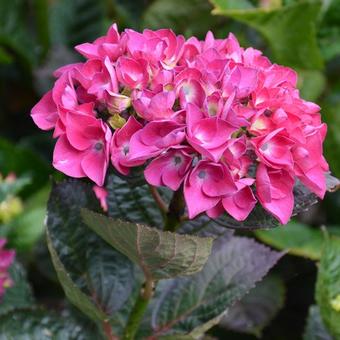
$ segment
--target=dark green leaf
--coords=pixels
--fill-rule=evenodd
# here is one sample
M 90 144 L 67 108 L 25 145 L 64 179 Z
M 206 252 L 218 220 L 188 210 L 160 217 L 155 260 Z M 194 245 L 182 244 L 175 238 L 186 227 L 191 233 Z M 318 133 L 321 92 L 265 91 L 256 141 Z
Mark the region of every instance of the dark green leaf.
M 83 210 L 82 215 L 85 223 L 113 247 L 128 257 L 135 263 L 139 264 L 146 276 L 156 280 L 169 278 L 181 275 L 190 275 L 201 270 L 208 258 L 211 250 L 212 238 L 192 236 L 162 231 L 142 225 L 113 219 L 87 210 Z
M 316 204 L 318 201 L 318 197 L 313 193 L 299 181 L 297 181 L 295 185 L 293 190 L 294 196 L 294 203 L 293 216 L 298 215 L 299 213 L 307 211 L 311 206 Z
M 256 206 L 245 221 L 238 221 L 229 215 L 225 214 L 221 217 L 215 220 L 219 225 L 229 228 L 236 229 L 266 229 L 278 227 L 279 223 L 272 215 L 267 212 L 258 204 Z
M 115 175 L 109 175 L 107 182 L 107 187 L 108 193 L 107 202 L 110 217 L 129 221 L 131 222 L 142 223 L 152 226 L 159 227 L 163 225 L 163 220 L 162 215 L 151 195 L 149 187 L 142 178 L 142 180 L 131 181 L 127 179 L 124 179 Z
M 309 308 L 309 310 L 306 327 L 305 330 L 303 340 L 334 340 L 334 338 L 330 335 L 323 322 L 321 318 L 319 307 L 316 305 L 314 305 Z
M 260 282 L 246 295 L 229 310 L 226 315 L 221 321 L 222 326 L 235 331 L 253 334 L 260 338 L 263 327 L 266 327 L 282 307 L 284 303 L 285 288 L 283 282 L 277 277 L 269 276 Z
M 212 237 L 214 238 L 219 237 L 227 233 L 232 233 L 232 230 L 228 230 L 223 226 L 218 223 L 218 220 L 214 220 L 210 218 L 205 214 L 202 214 L 192 220 L 188 220 L 182 223 L 176 232 L 183 234 L 188 234 L 200 236 L 205 237 Z
M 323 63 L 316 39 L 316 24 L 320 9 L 320 3 L 306 1 L 293 3 L 293 4 L 278 8 L 250 8 L 243 5 L 247 2 L 242 1 L 242 5 L 235 7 L 235 0 L 230 5 L 228 0 L 211 0 L 215 7 L 213 14 L 225 15 L 246 24 L 260 32 L 268 42 L 274 57 L 274 61 L 285 65 L 302 69 L 322 69 Z
M 95 300 L 93 300 L 88 296 L 82 292 L 80 288 L 73 282 L 59 258 L 53 246 L 50 237 L 47 231 L 47 238 L 48 246 L 52 259 L 53 264 L 57 274 L 59 280 L 69 301 L 82 311 L 85 314 L 94 321 L 98 321 L 105 320 L 107 317 L 103 310 L 97 306 Z
M 152 303 L 150 313 L 152 313 L 151 322 L 153 336 L 180 334 L 188 334 L 196 336 L 216 324 L 228 309 L 243 297 L 268 271 L 282 255 L 273 251 L 249 238 L 225 236 L 218 239 L 214 242 L 212 253 L 202 271 L 190 277 L 173 279 L 160 282 L 157 288 L 155 301 Z M 147 330 L 143 327 L 144 333 Z
M 13 282 L 13 286 L 5 290 L 5 294 L 2 299 L 0 303 L 0 315 L 5 314 L 15 309 L 27 307 L 31 307 L 34 303 L 34 297 L 33 299 L 31 288 L 26 278 L 26 274 L 23 268 L 20 263 L 14 262 L 9 269 L 9 273 L 11 278 Z
M 320 312 L 323 320 L 330 332 L 336 339 L 340 337 L 340 238 L 333 236 L 334 237 L 327 236 L 324 245 L 322 252 L 317 281 L 316 294 L 316 299 L 320 308 Z
M 113 249 L 87 227 L 82 221 L 80 214 L 80 208 L 89 208 L 99 211 L 100 207 L 91 186 L 79 181 L 70 180 L 54 185 L 48 205 L 48 212 L 47 225 L 50 238 L 50 249 L 53 255 L 56 268 L 66 291 L 71 289 L 70 296 L 71 301 L 84 311 L 84 306 L 88 312 L 89 302 L 97 306 L 97 313 L 100 312 L 100 316 L 110 317 L 125 304 L 134 286 L 137 282 L 135 275 L 135 267 L 127 258 Z M 83 307 L 79 305 L 80 297 L 87 299 Z M 77 293 L 76 289 L 81 290 Z
M 83 324 L 66 314 L 64 315 L 60 315 L 40 309 L 24 309 L 20 310 L 17 310 L 0 317 L 0 340 L 28 340 L 32 339 L 37 340 L 83 340 L 102 339 L 102 338 L 91 324 Z

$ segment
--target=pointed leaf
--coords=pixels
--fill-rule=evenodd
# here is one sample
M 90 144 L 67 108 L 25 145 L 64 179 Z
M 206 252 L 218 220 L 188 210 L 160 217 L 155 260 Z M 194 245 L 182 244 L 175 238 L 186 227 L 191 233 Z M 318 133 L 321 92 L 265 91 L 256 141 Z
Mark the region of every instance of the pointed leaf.
M 85 223 L 93 230 L 112 246 L 128 257 L 134 262 L 140 265 L 145 275 L 156 280 L 161 279 L 169 278 L 181 275 L 190 275 L 201 270 L 208 258 L 211 250 L 212 238 L 192 236 L 160 231 L 155 228 L 151 228 L 143 225 L 113 219 L 87 210 L 83 210 L 82 215 Z
M 277 277 L 269 276 L 262 281 L 238 302 L 233 306 L 230 309 L 222 320 L 220 325 L 228 329 L 238 332 L 253 334 L 260 338 L 262 331 L 276 315 L 283 305 L 284 301 L 285 288 L 283 282 Z
M 135 266 L 124 256 L 109 246 L 83 223 L 80 214 L 80 209 L 85 207 L 100 211 L 99 202 L 95 196 L 91 186 L 80 181 L 68 180 L 55 185 L 52 190 L 48 205 L 48 211 L 47 224 L 49 240 L 49 246 L 56 269 L 66 292 L 72 301 L 83 311 L 89 314 L 90 303 L 85 301 L 85 297 L 97 307 L 97 311 L 91 314 L 92 318 L 112 317 L 126 302 L 135 285 L 139 283 Z M 81 306 L 76 302 L 84 300 Z M 75 290 L 80 288 L 80 292 Z
M 319 306 L 321 315 L 324 322 L 329 331 L 336 339 L 340 337 L 340 238 L 333 236 L 334 237 L 327 236 L 322 252 L 322 254 L 318 274 L 316 290 L 316 299 Z
M 240 300 L 268 271 L 282 255 L 248 238 L 224 236 L 214 242 L 212 253 L 203 270 L 195 275 L 185 278 L 179 278 L 160 282 L 156 291 L 156 297 L 150 310 L 152 331 L 148 330 L 154 336 L 180 334 L 198 334 L 197 330 L 212 327 L 235 302 Z M 142 330 L 147 333 L 145 325 Z
M 145 182 L 145 180 L 139 176 L 135 181 L 127 179 L 125 179 L 115 175 L 109 175 L 107 183 L 108 198 L 107 196 L 108 212 L 110 217 L 130 221 L 130 222 L 143 223 L 152 226 L 159 227 L 163 225 L 163 220 L 162 215 L 151 195 L 149 187 Z
M 329 333 L 324 324 L 321 317 L 319 307 L 316 305 L 314 305 L 309 308 L 309 310 L 306 327 L 303 338 L 303 340 L 335 340 Z
M 59 280 L 64 290 L 66 296 L 69 300 L 74 305 L 90 318 L 95 321 L 100 321 L 108 319 L 103 310 L 101 310 L 91 298 L 82 292 L 80 288 L 73 282 L 59 258 L 52 244 L 52 243 L 49 235 L 47 231 L 47 238 L 48 246 L 51 256 L 53 264 L 57 274 Z

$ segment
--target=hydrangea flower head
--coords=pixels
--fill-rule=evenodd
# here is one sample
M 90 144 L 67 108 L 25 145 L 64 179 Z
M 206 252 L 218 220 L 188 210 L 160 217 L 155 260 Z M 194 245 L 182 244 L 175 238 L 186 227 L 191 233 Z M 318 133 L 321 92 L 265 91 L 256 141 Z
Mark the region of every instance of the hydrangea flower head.
M 216 39 L 210 31 L 202 42 L 195 37 L 187 39 L 167 29 L 154 31 L 145 30 L 141 33 L 128 29 L 121 33 L 114 24 L 104 36 L 91 43 L 80 44 L 75 49 L 87 59 L 83 62 L 64 66 L 55 72 L 57 79 L 54 86 L 32 110 L 32 119 L 43 130 L 53 129 L 56 142 L 53 165 L 59 170 L 72 177 L 87 177 L 100 187 L 104 184 L 107 170 L 110 165 L 123 175 L 128 175 L 131 168 L 144 165 L 146 182 L 155 186 L 165 186 L 175 191 L 183 188 L 189 219 L 206 212 L 213 219 L 225 212 L 241 222 L 247 218 L 258 203 L 283 224 L 288 222 L 292 214 L 294 203 L 293 187 L 297 180 L 322 199 L 326 192 L 325 174 L 329 167 L 323 156 L 322 147 L 327 128 L 321 120 L 318 106 L 301 98 L 296 87 L 297 75 L 292 69 L 272 63 L 256 49 L 241 47 L 233 34 L 224 39 Z

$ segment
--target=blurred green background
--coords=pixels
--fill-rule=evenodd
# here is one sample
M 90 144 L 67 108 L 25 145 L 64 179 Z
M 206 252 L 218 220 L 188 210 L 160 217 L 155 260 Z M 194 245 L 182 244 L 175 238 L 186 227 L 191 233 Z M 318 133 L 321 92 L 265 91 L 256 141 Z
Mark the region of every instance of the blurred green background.
M 209 29 L 218 37 L 222 38 L 232 31 L 244 47 L 250 46 L 261 49 L 272 61 L 292 67 L 299 72 L 299 87 L 303 98 L 317 102 L 322 108 L 322 118 L 328 125 L 328 134 L 325 145 L 325 153 L 334 175 L 340 178 L 340 0 L 307 1 L 281 0 L 158 0 L 0 0 L 0 172 L 4 177 L 13 172 L 20 178 L 15 185 L 9 185 L 1 178 L 0 203 L 0 235 L 8 237 L 10 246 L 15 247 L 28 268 L 29 277 L 40 303 L 58 308 L 62 294 L 49 263 L 46 248 L 42 240 L 43 223 L 51 176 L 58 177 L 51 165 L 53 142 L 51 134 L 39 131 L 30 118 L 30 110 L 42 94 L 50 88 L 53 82 L 52 71 L 58 67 L 82 59 L 73 50 L 73 45 L 92 40 L 105 33 L 110 24 L 117 22 L 120 30 L 127 27 L 139 30 L 144 29 L 172 28 L 177 34 L 195 35 L 202 39 Z M 321 239 L 319 227 L 325 225 L 338 234 L 340 222 L 340 192 L 330 195 L 295 222 L 303 234 L 294 236 L 314 243 L 302 251 L 303 258 L 294 255 L 301 255 L 301 250 L 293 251 L 282 260 L 275 270 L 275 274 L 281 278 L 285 288 L 279 292 L 286 304 L 262 333 L 262 339 L 301 339 L 309 305 L 313 303 L 316 271 L 315 263 L 311 261 L 319 258 Z M 255 339 L 254 335 L 234 333 L 218 326 L 212 331 L 212 335 L 221 339 Z M 265 242 L 280 248 L 293 247 L 283 234 L 278 236 L 283 245 L 263 232 L 255 235 Z

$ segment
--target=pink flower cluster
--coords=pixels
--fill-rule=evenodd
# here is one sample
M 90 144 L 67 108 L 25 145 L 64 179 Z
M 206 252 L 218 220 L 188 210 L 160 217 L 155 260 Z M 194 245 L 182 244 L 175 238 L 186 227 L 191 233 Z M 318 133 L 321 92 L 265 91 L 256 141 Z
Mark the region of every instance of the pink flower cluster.
M 225 39 L 215 39 L 210 31 L 203 42 L 194 37 L 187 39 L 165 28 L 157 31 L 145 30 L 141 34 L 127 28 L 121 35 L 114 24 L 104 36 L 93 42 L 79 45 L 75 49 L 86 58 L 85 62 L 65 66 L 54 72 L 57 79 L 54 86 L 32 110 L 32 118 L 42 130 L 54 129 L 56 141 L 53 163 L 55 168 L 72 177 L 88 177 L 99 186 L 103 185 L 109 164 L 122 174 L 127 175 L 130 168 L 145 165 L 145 179 L 153 186 L 164 186 L 177 191 L 182 185 L 190 219 L 203 212 L 214 218 L 225 212 L 240 221 L 246 218 L 258 202 L 282 223 L 287 223 L 292 213 L 294 200 L 293 189 L 296 178 L 321 198 L 326 191 L 324 174 L 329 168 L 323 156 L 322 146 L 327 126 L 321 122 L 318 106 L 300 98 L 296 85 L 298 75 L 289 68 L 273 64 L 256 49 L 240 47 L 236 38 L 231 34 Z
M 4 294 L 6 289 L 12 286 L 13 283 L 10 277 L 8 272 L 8 268 L 10 267 L 14 260 L 15 255 L 15 251 L 13 250 L 9 250 L 3 249 L 6 243 L 6 240 L 0 238 L 0 299 Z

